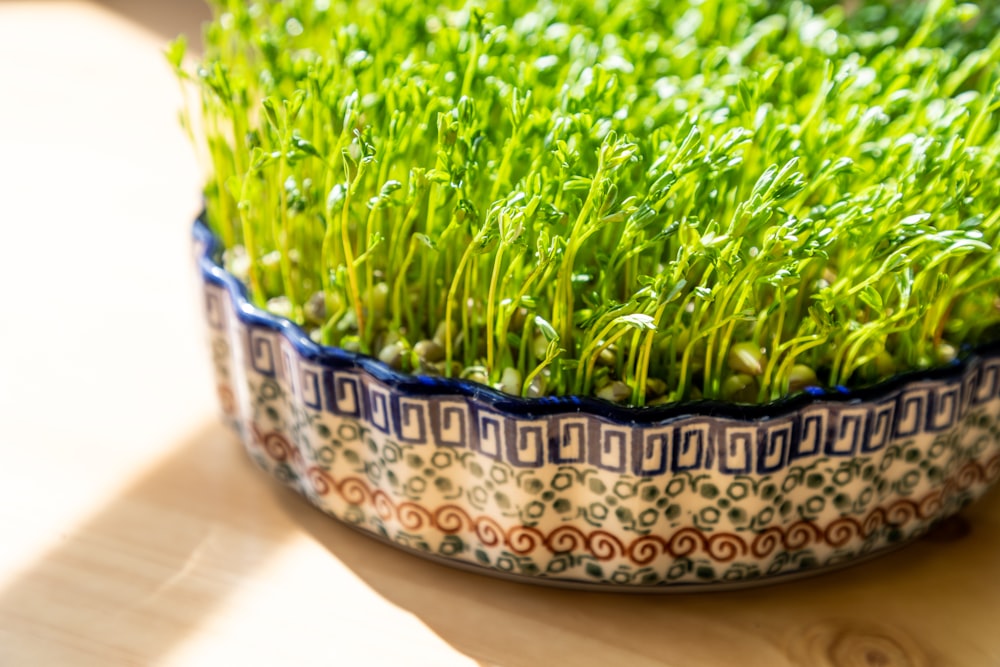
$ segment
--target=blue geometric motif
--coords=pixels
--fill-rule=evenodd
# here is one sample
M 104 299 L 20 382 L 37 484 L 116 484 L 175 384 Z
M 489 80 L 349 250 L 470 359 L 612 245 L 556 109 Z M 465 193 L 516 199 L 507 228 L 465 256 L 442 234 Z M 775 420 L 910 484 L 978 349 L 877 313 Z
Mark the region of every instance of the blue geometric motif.
M 208 288 L 205 291 L 205 303 L 206 319 L 211 329 L 220 330 L 224 328 L 226 314 L 228 310 L 227 304 L 222 303 L 228 299 L 222 290 L 218 289 Z
M 587 462 L 600 469 L 644 477 L 661 475 L 667 471 L 715 471 L 727 475 L 772 474 L 802 459 L 819 456 L 848 457 L 882 451 L 894 440 L 951 429 L 973 406 L 997 399 L 1000 389 L 1000 360 L 990 358 L 971 365 L 965 375 L 947 382 L 924 381 L 906 386 L 876 403 L 832 402 L 807 405 L 800 412 L 752 423 L 735 419 L 687 415 L 645 427 L 617 423 L 579 412 L 529 419 L 491 410 L 471 398 L 460 396 L 423 396 L 404 393 L 354 369 L 335 370 L 311 363 L 298 355 L 294 346 L 270 330 L 248 326 L 243 337 L 246 364 L 259 374 L 286 382 L 290 394 L 304 407 L 364 421 L 373 429 L 410 444 L 468 447 L 484 455 L 523 468 Z M 206 289 L 206 302 L 212 326 L 219 325 L 225 294 Z
M 558 437 L 550 441 L 550 460 L 554 463 L 560 464 L 581 463 L 586 459 L 589 426 L 591 421 L 584 417 L 558 419 Z
M 800 425 L 798 429 L 799 438 L 794 440 L 789 453 L 789 463 L 798 459 L 818 455 L 822 451 L 828 435 L 828 430 L 827 426 L 830 415 L 830 411 L 826 409 L 812 409 L 803 412 L 800 418 Z
M 932 395 L 933 399 L 931 407 L 928 412 L 928 416 L 926 428 L 928 432 L 939 432 L 953 427 L 960 417 L 962 408 L 961 393 L 962 387 L 960 383 L 938 386 Z
M 930 389 L 919 389 L 914 391 L 909 391 L 901 394 L 898 399 L 898 405 L 896 413 L 894 438 L 907 438 L 915 436 L 920 432 L 925 423 L 927 412 L 927 407 L 930 400 Z
M 868 454 L 881 450 L 892 439 L 893 426 L 896 404 L 895 400 L 875 406 L 871 411 L 869 415 L 868 437 L 862 447 L 862 453 Z
M 463 401 L 457 400 L 438 400 L 436 404 L 436 409 L 431 409 L 431 428 L 436 442 L 446 446 L 459 447 L 467 447 L 469 438 L 470 411 L 467 404 Z
M 322 409 L 322 402 L 321 381 L 322 373 L 321 369 L 311 369 L 304 366 L 300 366 L 299 383 L 301 388 L 300 395 L 304 405 L 312 409 L 318 410 Z
M 757 461 L 757 469 L 759 473 L 766 474 L 774 472 L 785 466 L 791 443 L 794 439 L 796 423 L 793 419 L 781 422 L 768 424 L 761 429 Z
M 591 445 L 589 449 L 589 463 L 603 469 L 615 472 L 624 472 L 626 465 L 626 456 L 630 443 L 630 429 L 623 427 L 601 423 L 599 430 L 599 437 L 591 439 Z
M 715 446 L 711 436 L 711 423 L 694 421 L 678 428 L 675 434 L 672 450 L 671 471 L 678 472 L 695 470 L 711 467 L 711 449 Z
M 387 434 L 391 432 L 390 417 L 390 395 L 389 390 L 373 383 L 369 383 L 368 390 L 366 393 L 366 412 L 369 420 L 374 427 L 380 431 Z
M 507 421 L 502 415 L 478 409 L 477 414 L 478 437 L 474 441 L 474 449 L 485 455 L 498 460 L 502 458 L 505 425 Z
M 633 441 L 632 455 L 633 467 L 633 473 L 638 476 L 656 476 L 665 472 L 668 464 L 668 455 L 674 430 L 673 426 L 664 428 L 640 429 Z
M 328 405 L 331 405 L 333 414 L 358 418 L 362 416 L 363 402 L 362 397 L 363 393 L 360 379 L 356 374 L 332 372 L 331 376 L 332 390 L 331 395 L 332 401 L 328 401 Z
M 721 472 L 728 474 L 747 474 L 751 472 L 754 459 L 753 453 L 756 448 L 758 435 L 756 426 L 733 426 L 725 429 L 725 435 L 719 451 L 719 468 Z
M 990 401 L 996 397 L 1000 388 L 1000 362 L 991 362 L 984 362 L 980 367 L 976 379 L 976 390 L 974 393 L 972 403 L 978 405 Z
M 420 445 L 427 444 L 428 403 L 425 401 L 393 396 L 392 416 L 396 426 L 396 435 L 400 441 Z
M 547 433 L 548 427 L 547 420 L 525 422 L 516 422 L 516 438 L 508 439 L 507 446 L 507 458 L 509 462 L 518 467 L 540 467 L 544 462 L 544 458 L 548 437 Z
M 843 408 L 838 411 L 836 422 L 837 426 L 834 437 L 828 439 L 824 448 L 826 454 L 832 456 L 854 456 L 860 447 L 865 445 L 867 433 L 866 424 L 869 410 L 865 408 Z
M 963 417 L 969 411 L 974 404 L 975 396 L 979 386 L 978 380 L 981 369 L 977 369 L 975 373 L 969 373 L 963 378 L 962 385 L 962 403 L 960 413 Z
M 249 329 L 249 354 L 253 369 L 264 376 L 275 377 L 275 358 L 272 339 L 264 332 L 254 329 Z

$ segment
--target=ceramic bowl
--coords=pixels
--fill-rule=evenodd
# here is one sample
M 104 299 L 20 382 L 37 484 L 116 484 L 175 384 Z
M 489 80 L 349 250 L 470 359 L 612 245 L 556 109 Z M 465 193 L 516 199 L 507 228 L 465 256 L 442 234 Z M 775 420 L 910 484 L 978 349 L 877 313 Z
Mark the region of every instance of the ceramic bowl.
M 686 590 L 774 581 L 850 563 L 912 540 L 983 493 L 1000 473 L 1000 346 L 981 347 L 947 368 L 903 376 L 864 391 L 807 394 L 760 407 L 701 402 L 646 409 L 623 408 L 596 400 L 576 398 L 519 399 L 467 382 L 401 374 L 370 358 L 315 344 L 298 326 L 249 304 L 244 286 L 216 262 L 218 242 L 201 222 L 195 223 L 194 238 L 221 405 L 255 463 L 329 515 L 408 550 L 453 564 L 538 582 L 627 590 Z

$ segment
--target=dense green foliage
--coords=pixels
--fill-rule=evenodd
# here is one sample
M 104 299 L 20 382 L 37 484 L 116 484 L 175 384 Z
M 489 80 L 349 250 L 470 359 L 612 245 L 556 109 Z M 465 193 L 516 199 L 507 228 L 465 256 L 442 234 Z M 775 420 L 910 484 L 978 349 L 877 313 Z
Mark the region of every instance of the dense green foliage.
M 180 41 L 169 52 L 180 74 L 199 85 L 197 120 L 212 172 L 205 191 L 208 219 L 224 242 L 228 267 L 247 280 L 253 300 L 304 325 L 317 341 L 371 354 L 404 371 L 460 375 L 522 395 L 591 394 L 635 405 L 708 397 L 746 402 L 771 401 L 810 384 L 862 386 L 905 370 L 950 362 L 966 345 L 984 340 L 999 320 L 997 280 L 1000 276 L 1000 11 L 992 2 L 957 4 L 949 0 L 850 3 L 773 0 L 585 0 L 428 3 L 423 0 L 230 2 L 221 2 L 206 35 L 206 54 L 197 72 L 184 71 Z

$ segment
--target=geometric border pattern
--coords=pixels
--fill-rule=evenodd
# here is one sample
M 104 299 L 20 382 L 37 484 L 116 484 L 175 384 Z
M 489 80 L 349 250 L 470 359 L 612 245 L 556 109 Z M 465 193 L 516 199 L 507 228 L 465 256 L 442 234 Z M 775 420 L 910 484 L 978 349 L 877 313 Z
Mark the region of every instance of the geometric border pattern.
M 402 393 L 365 373 L 323 368 L 281 348 L 282 336 L 262 327 L 248 326 L 242 343 L 249 371 L 285 382 L 304 405 L 342 417 L 355 418 L 400 441 L 416 445 L 436 443 L 468 449 L 519 468 L 586 462 L 605 471 L 653 477 L 669 472 L 716 472 L 726 475 L 771 474 L 814 457 L 848 458 L 876 452 L 906 439 L 950 429 L 960 422 L 970 409 L 1000 397 L 1000 359 L 987 359 L 971 367 L 965 377 L 947 382 L 924 381 L 908 385 L 874 403 L 815 403 L 792 415 L 756 422 L 704 417 L 676 417 L 654 427 L 629 426 L 578 412 L 545 416 L 529 420 L 500 413 L 462 396 L 418 396 Z

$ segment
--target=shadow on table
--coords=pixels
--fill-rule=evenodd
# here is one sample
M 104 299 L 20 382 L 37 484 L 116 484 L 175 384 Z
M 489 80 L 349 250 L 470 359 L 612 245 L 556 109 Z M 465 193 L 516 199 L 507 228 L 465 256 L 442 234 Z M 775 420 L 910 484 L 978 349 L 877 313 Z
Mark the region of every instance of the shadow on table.
M 631 667 L 674 665 L 853 665 L 873 667 L 996 664 L 995 618 L 1000 611 L 998 556 L 1000 552 L 1000 489 L 995 489 L 948 529 L 897 553 L 840 572 L 774 586 L 737 592 L 661 596 L 579 592 L 521 584 L 457 570 L 404 553 L 328 518 L 292 492 L 262 478 L 228 429 L 213 421 L 197 430 L 171 454 L 75 530 L 0 593 L 0 617 L 14 621 L 0 632 L 32 636 L 30 662 L 16 660 L 8 664 L 109 664 L 154 664 L 195 631 L 287 542 L 304 530 L 383 598 L 414 615 L 454 648 L 486 665 L 510 667 L 571 664 L 580 667 L 627 664 Z M 0 644 L 0 663 L 8 655 Z
M 203 25 L 213 17 L 208 0 L 89 0 L 89 4 L 107 9 L 120 17 L 153 33 L 162 39 L 164 44 L 180 35 L 185 35 L 191 53 L 201 53 L 202 31 Z M 33 0 L 39 3 L 43 0 Z
M 941 648 L 965 644 L 971 658 L 949 653 L 946 664 L 987 664 L 991 660 L 981 647 L 993 632 L 992 623 L 999 611 L 997 558 L 1000 544 L 996 507 L 1000 499 L 1000 489 L 995 489 L 962 517 L 952 519 L 919 543 L 880 558 L 833 573 L 762 588 L 731 592 L 670 595 L 648 595 L 582 592 L 522 584 L 449 568 L 398 550 L 327 518 L 290 492 L 276 491 L 279 502 L 294 520 L 383 597 L 415 615 L 457 649 L 486 664 L 508 667 L 567 664 L 605 667 L 626 660 L 631 667 L 674 665 L 850 665 L 880 667 L 937 665 Z
M 194 51 L 200 50 L 202 24 L 211 19 L 211 12 L 207 0 L 95 0 L 96 4 L 102 5 L 129 20 L 145 27 L 167 40 L 171 40 L 182 34 L 186 36 L 189 44 Z
M 150 665 L 171 652 L 280 549 L 299 529 L 273 497 L 261 491 L 262 475 L 251 464 L 231 431 L 215 420 L 188 436 L 170 455 L 61 540 L 56 547 L 38 559 L 0 593 L 0 618 L 11 619 L 0 631 L 21 638 L 7 646 L 0 640 L 0 665 Z M 10 657 L 9 650 L 29 653 Z

